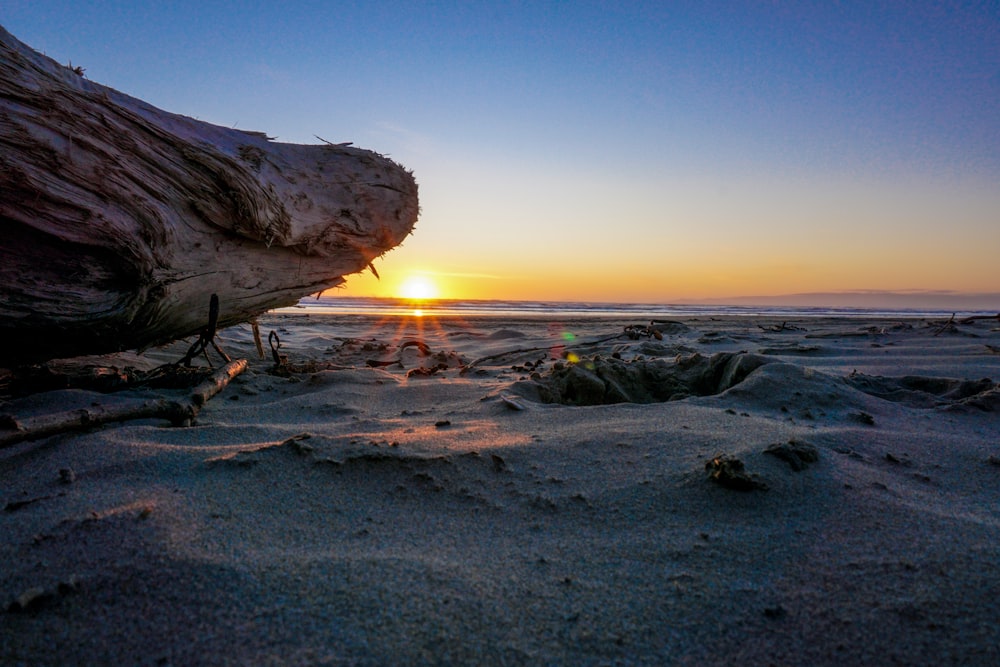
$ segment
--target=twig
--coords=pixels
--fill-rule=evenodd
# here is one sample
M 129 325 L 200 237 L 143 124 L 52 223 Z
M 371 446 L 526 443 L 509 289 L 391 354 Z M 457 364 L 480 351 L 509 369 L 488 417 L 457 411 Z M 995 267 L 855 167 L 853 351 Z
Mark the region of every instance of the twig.
M 205 403 L 225 388 L 231 380 L 247 368 L 247 359 L 237 359 L 217 370 L 206 380 L 194 388 L 186 398 L 178 400 L 164 398 L 150 399 L 138 404 L 104 407 L 97 405 L 88 408 L 35 417 L 22 421 L 8 415 L 0 422 L 0 449 L 20 442 L 39 439 L 66 432 L 85 430 L 112 422 L 149 418 L 165 418 L 176 426 L 189 425 L 199 413 Z
M 232 379 L 246 370 L 248 363 L 246 359 L 240 359 L 230 362 L 199 385 L 193 390 L 188 399 L 193 410 L 189 418 L 193 419 L 204 405 L 209 400 L 222 391 Z
M 955 326 L 955 313 L 953 313 L 947 322 L 946 322 L 937 329 L 934 334 L 935 337 L 946 331 L 954 331 L 956 327 Z
M 252 332 L 256 348 L 260 359 L 265 359 L 265 355 L 261 338 L 260 330 L 258 321 L 255 318 L 252 322 Z
M 314 134 L 314 137 L 319 140 L 330 146 L 337 147 L 348 147 L 354 144 L 352 142 L 348 142 L 334 143 L 320 137 Z
M 268 341 L 271 350 L 274 363 L 274 371 L 285 365 L 287 361 L 287 355 L 280 354 L 279 350 L 281 346 L 281 342 L 276 332 L 272 330 L 269 334 Z

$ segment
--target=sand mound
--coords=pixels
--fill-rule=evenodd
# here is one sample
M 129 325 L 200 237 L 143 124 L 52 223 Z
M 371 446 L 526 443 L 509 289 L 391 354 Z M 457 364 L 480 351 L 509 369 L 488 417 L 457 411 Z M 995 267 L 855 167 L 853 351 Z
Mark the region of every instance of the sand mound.
M 520 331 L 511 329 L 499 329 L 486 336 L 487 339 L 494 340 L 504 340 L 525 338 L 526 334 Z
M 670 362 L 662 359 L 626 361 L 616 358 L 605 358 L 598 356 L 571 364 L 557 364 L 545 375 L 537 374 L 533 378 L 538 397 L 542 402 L 572 405 L 594 405 L 620 403 L 652 403 L 683 399 L 690 396 L 706 396 L 718 394 L 742 382 L 752 371 L 774 361 L 758 355 L 738 353 L 720 353 L 707 357 L 696 354 Z
M 556 324 L 538 316 L 519 320 L 296 316 L 261 318 L 279 331 L 289 365 L 311 369 L 275 375 L 270 358 L 258 362 L 248 327 L 226 336 L 225 349 L 251 358 L 252 366 L 208 404 L 189 428 L 141 419 L 0 448 L 0 653 L 3 664 L 360 664 L 638 664 L 1000 664 L 996 563 L 1000 561 L 1000 421 L 1000 389 L 990 381 L 951 378 L 1000 377 L 1000 330 L 977 324 L 980 337 L 933 335 L 937 328 L 894 328 L 889 320 L 698 318 L 655 336 L 629 337 L 603 317 Z M 111 395 L 64 389 L 5 402 L 0 408 L 12 420 L 164 395 L 144 388 Z M 175 360 L 188 344 L 154 352 L 158 363 Z M 427 378 L 410 371 L 448 365 Z
M 890 401 L 917 408 L 926 408 L 968 406 L 990 411 L 1000 409 L 1000 396 L 997 385 L 991 379 L 969 380 L 915 376 L 905 376 L 896 378 L 855 374 L 846 379 L 848 384 L 868 394 Z

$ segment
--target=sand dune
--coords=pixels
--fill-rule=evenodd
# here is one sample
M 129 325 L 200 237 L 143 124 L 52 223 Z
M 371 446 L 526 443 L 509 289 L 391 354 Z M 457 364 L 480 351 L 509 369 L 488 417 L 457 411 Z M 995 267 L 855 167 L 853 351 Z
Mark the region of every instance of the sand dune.
M 563 322 L 346 318 L 285 315 L 262 322 L 279 335 L 293 373 L 271 374 L 269 361 L 256 360 L 248 328 L 223 331 L 222 346 L 253 364 L 207 405 L 191 428 L 142 419 L 0 449 L 3 497 L 0 585 L 7 611 L 0 615 L 0 653 L 8 664 L 893 664 L 992 664 L 1000 660 L 1000 414 L 997 322 L 979 321 L 946 330 L 921 321 L 693 319 L 659 325 L 660 336 L 625 336 L 622 322 L 595 318 Z M 67 389 L 7 400 L 0 411 L 23 419 L 35 414 L 167 394 L 169 390 L 133 390 L 111 395 Z M 148 365 L 181 356 L 184 344 L 146 353 Z

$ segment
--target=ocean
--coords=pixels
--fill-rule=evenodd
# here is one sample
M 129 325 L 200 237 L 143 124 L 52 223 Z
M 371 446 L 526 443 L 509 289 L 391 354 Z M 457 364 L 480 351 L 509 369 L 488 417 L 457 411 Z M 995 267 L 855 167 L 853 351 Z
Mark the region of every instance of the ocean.
M 280 313 L 339 315 L 409 316 L 416 314 L 439 317 L 557 318 L 594 317 L 621 319 L 649 320 L 705 316 L 758 316 L 798 318 L 806 317 L 909 318 L 946 318 L 956 311 L 937 309 L 906 309 L 782 306 L 716 305 L 531 301 L 476 300 L 440 300 L 414 301 L 399 299 L 330 296 L 311 296 L 303 299 L 295 306 L 274 311 Z M 995 311 L 958 311 L 959 316 L 996 314 Z

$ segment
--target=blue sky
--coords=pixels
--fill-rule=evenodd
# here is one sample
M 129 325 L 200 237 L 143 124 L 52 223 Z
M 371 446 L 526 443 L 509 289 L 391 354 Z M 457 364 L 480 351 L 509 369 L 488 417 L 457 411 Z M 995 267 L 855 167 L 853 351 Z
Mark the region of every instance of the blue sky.
M 384 280 L 349 279 L 347 293 L 385 293 L 414 271 L 436 277 L 446 295 L 644 301 L 855 289 L 1000 292 L 994 254 L 1000 246 L 1000 2 L 803 2 L 263 3 L 90 3 L 7 0 L 0 22 L 19 39 L 57 60 L 84 67 L 88 77 L 169 110 L 218 124 L 262 131 L 289 142 L 346 141 L 390 155 L 416 172 L 424 211 L 413 236 L 377 264 Z

